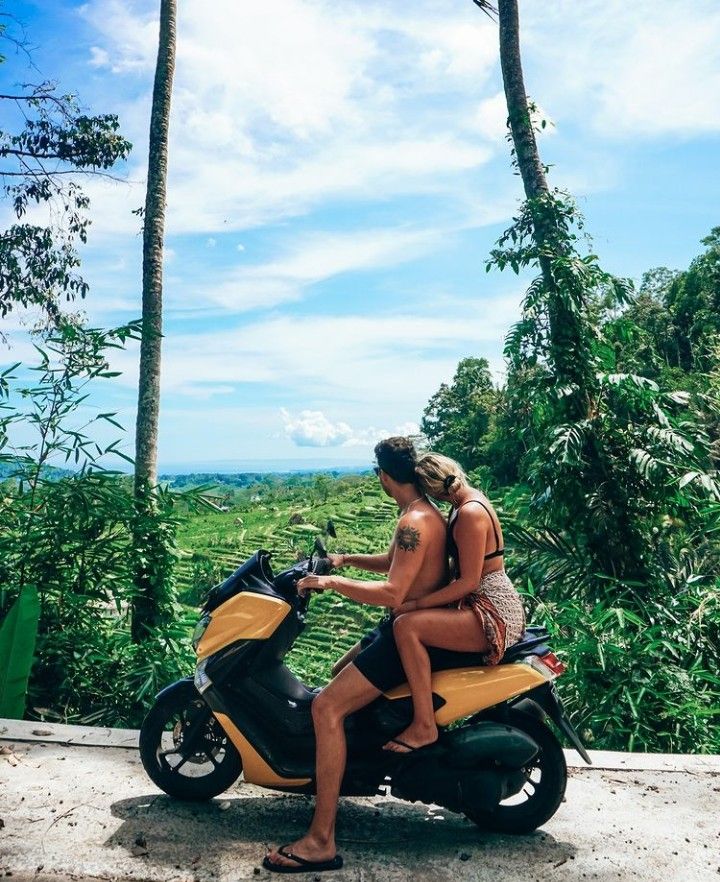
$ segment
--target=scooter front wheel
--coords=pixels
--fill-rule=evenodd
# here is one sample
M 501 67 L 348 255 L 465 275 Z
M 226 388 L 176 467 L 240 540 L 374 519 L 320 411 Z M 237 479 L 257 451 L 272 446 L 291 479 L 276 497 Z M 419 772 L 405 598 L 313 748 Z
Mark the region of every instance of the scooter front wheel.
M 502 802 L 492 811 L 473 808 L 470 804 L 464 807 L 465 816 L 482 828 L 506 833 L 523 834 L 532 832 L 550 819 L 556 812 L 564 797 L 567 780 L 567 767 L 561 746 L 554 734 L 544 723 L 521 711 L 511 710 L 501 720 L 529 735 L 539 747 L 538 753 L 523 770 L 526 779 L 522 789 L 513 796 Z
M 188 683 L 186 688 L 176 690 L 158 700 L 145 717 L 140 732 L 140 756 L 145 771 L 159 788 L 172 797 L 185 800 L 207 800 L 227 790 L 238 778 L 242 770 L 241 759 L 237 750 L 192 684 Z

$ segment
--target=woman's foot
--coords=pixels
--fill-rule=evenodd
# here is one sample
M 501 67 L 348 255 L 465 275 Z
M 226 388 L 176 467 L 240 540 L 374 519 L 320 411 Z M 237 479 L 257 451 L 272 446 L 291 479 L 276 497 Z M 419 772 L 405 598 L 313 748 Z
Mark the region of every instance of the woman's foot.
M 293 854 L 308 861 L 315 862 L 331 861 L 336 855 L 336 848 L 334 842 L 322 842 L 309 834 L 294 842 L 286 845 L 280 846 L 286 854 Z M 277 849 L 273 849 L 266 855 L 266 860 L 272 864 L 291 867 L 298 867 L 298 862 L 280 853 Z
M 408 753 L 412 751 L 432 744 L 438 740 L 438 731 L 437 727 L 434 723 L 429 727 L 413 723 L 405 730 L 395 738 L 391 739 L 384 745 L 383 749 L 390 752 L 401 753 Z

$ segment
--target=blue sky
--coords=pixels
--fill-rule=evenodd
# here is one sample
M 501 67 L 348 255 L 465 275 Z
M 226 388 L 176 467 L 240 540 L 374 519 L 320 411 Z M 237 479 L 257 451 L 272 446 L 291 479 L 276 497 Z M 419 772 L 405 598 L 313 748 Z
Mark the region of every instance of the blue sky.
M 165 334 L 159 456 L 162 468 L 178 462 L 276 458 L 365 463 L 377 437 L 417 425 L 426 401 L 465 355 L 486 356 L 501 381 L 503 337 L 516 318 L 525 280 L 484 270 L 484 259 L 519 201 L 519 181 L 510 168 L 495 27 L 467 0 L 330 2 L 278 0 L 252 2 L 180 0 L 178 55 L 171 132 L 165 280 Z M 701 247 L 699 241 L 719 221 L 720 71 L 720 7 L 715 0 L 671 2 L 611 0 L 525 0 L 520 4 L 527 89 L 553 124 L 540 141 L 544 160 L 553 165 L 551 181 L 575 193 L 605 268 L 636 279 L 651 266 L 685 267 Z M 92 324 L 115 325 L 139 315 L 141 242 L 133 210 L 144 203 L 148 123 L 157 38 L 156 1 L 13 2 L 34 46 L 33 71 L 19 55 L 0 68 L 2 85 L 53 78 L 95 112 L 118 112 L 123 132 L 135 145 L 122 182 L 90 181 L 93 226 L 82 258 L 91 293 L 82 306 Z M 95 386 L 90 407 L 116 410 L 128 431 L 122 447 L 132 453 L 138 352 L 130 347 L 112 360 L 121 378 Z M 14 348 L 0 351 L 0 363 L 29 357 L 29 346 L 18 314 L 3 323 Z

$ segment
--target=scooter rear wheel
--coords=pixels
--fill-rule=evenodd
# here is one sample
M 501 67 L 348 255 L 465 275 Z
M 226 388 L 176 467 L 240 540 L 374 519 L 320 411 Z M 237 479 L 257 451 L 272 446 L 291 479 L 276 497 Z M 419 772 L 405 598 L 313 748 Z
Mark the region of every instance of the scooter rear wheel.
M 493 811 L 479 810 L 466 806 L 464 812 L 468 818 L 482 828 L 506 833 L 525 834 L 533 831 L 549 820 L 556 812 L 564 797 L 567 781 L 567 767 L 561 746 L 554 734 L 544 723 L 525 713 L 511 709 L 507 714 L 502 716 L 502 721 L 521 730 L 533 738 L 540 748 L 535 758 L 524 768 L 526 783 L 518 794 L 500 803 Z
M 140 754 L 145 771 L 158 787 L 172 797 L 184 800 L 207 800 L 224 792 L 236 781 L 242 770 L 241 759 L 237 750 L 191 683 L 187 689 L 179 690 L 159 700 L 144 718 L 140 733 Z M 197 735 L 190 745 L 182 743 L 196 723 Z

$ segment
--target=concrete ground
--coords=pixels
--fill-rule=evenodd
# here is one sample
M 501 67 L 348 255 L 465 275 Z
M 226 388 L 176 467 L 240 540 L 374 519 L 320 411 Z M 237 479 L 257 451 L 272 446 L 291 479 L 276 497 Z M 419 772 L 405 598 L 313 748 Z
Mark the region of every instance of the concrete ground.
M 207 804 L 183 804 L 164 796 L 145 776 L 136 751 L 136 732 L 0 720 L 0 874 L 19 882 L 63 882 L 67 880 L 165 880 L 169 882 L 225 882 L 272 877 L 260 864 L 267 847 L 288 841 L 302 833 L 311 815 L 309 798 L 284 795 L 241 784 Z M 318 875 L 316 879 L 365 882 L 404 880 L 439 882 L 621 880 L 720 881 L 720 757 L 702 757 L 593 753 L 594 767 L 586 767 L 569 751 L 570 775 L 566 799 L 553 819 L 533 835 L 513 837 L 484 832 L 460 817 L 440 809 L 404 803 L 389 797 L 343 800 L 338 823 L 339 848 L 346 860 L 343 871 Z

